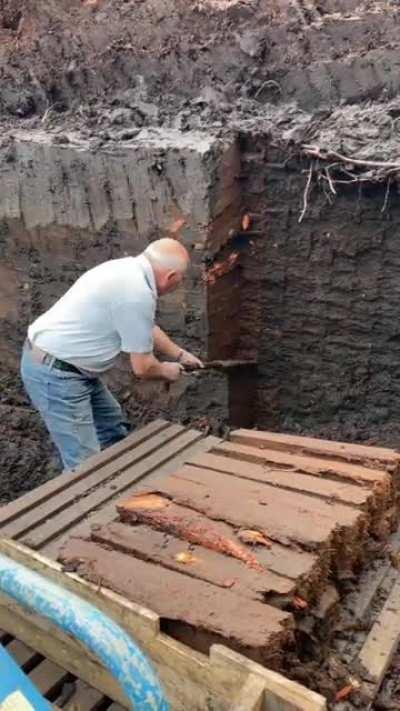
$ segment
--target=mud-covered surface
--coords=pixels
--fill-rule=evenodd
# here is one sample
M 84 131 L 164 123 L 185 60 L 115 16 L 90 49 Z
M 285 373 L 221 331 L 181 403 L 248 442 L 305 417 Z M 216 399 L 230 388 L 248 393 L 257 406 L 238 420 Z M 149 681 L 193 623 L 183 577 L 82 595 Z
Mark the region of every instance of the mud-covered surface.
M 397 93 L 396 51 L 398 46 L 398 3 L 332 0 L 328 3 L 299 0 L 276 0 L 267 4 L 256 0 L 131 0 L 121 3 L 116 0 L 23 0 L 18 6 L 5 0 L 0 9 L 0 76 L 1 80 L 0 105 L 3 121 L 12 127 L 19 121 L 33 125 L 62 121 L 66 125 L 84 127 L 85 131 L 99 134 L 173 122 L 178 127 L 187 128 L 194 116 L 211 124 L 226 124 L 237 112 L 248 117 L 266 105 L 295 100 L 304 108 L 314 108 L 321 104 L 335 105 L 342 99 L 353 102 L 367 98 L 377 99 L 384 91 L 388 98 Z
M 375 711 L 396 711 L 400 706 L 400 653 L 398 652 L 395 656 L 390 670 L 384 681 L 380 692 L 376 700 L 374 707 Z
M 285 657 L 286 675 L 323 695 L 328 700 L 328 707 L 340 711 L 371 708 L 375 711 L 398 708 L 399 688 L 397 675 L 399 660 L 398 655 L 394 655 L 389 672 L 379 692 L 359 663 L 359 655 L 374 622 L 378 620 L 384 605 L 398 578 L 398 570 L 391 565 L 390 546 L 376 545 L 374 552 L 375 559 L 361 575 L 347 576 L 328 588 L 319 605 L 310 612 L 298 613 L 296 621 L 297 635 L 297 653 Z
M 9 134 L 4 134 L 4 161 L 12 160 L 10 137 L 16 129 L 53 131 L 55 142 L 65 145 L 75 133 L 94 142 L 92 148 L 129 143 L 144 127 L 173 127 L 185 132 L 199 128 L 218 135 L 227 131 L 237 134 L 242 155 L 241 182 L 245 206 L 254 216 L 253 249 L 244 258 L 240 354 L 260 359 L 255 416 L 260 426 L 315 434 L 330 438 L 398 445 L 400 413 L 398 390 L 398 304 L 397 191 L 393 176 L 380 178 L 377 185 L 351 184 L 352 178 L 334 168 L 331 176 L 339 181 L 333 191 L 324 169 L 336 159 L 317 161 L 301 155 L 303 143 L 367 160 L 394 161 L 400 156 L 398 86 L 399 3 L 331 0 L 326 3 L 296 0 L 266 3 L 255 0 L 126 0 L 24 0 L 18 4 L 5 0 L 0 5 L 0 121 Z M 0 272 L 6 305 L 19 303 L 18 313 L 6 320 L 3 342 L 3 429 L 17 433 L 9 439 L 1 480 L 6 481 L 19 468 L 47 476 L 47 439 L 20 389 L 14 354 L 20 347 L 27 324 L 65 290 L 85 267 L 118 254 L 126 245 L 116 233 L 110 241 L 107 231 L 69 244 L 67 257 L 54 250 L 47 234 L 22 231 L 21 246 L 16 246 L 20 226 L 10 233 L 2 223 L 0 231 L 0 254 L 14 258 L 15 272 L 6 265 Z M 226 425 L 224 405 L 191 405 L 177 410 L 171 403 L 125 395 L 128 377 L 120 389 L 135 425 L 160 413 L 195 423 L 209 417 L 213 431 Z M 304 212 L 305 186 L 311 162 L 314 169 Z M 37 447 L 16 446 L 28 432 Z M 26 270 L 28 281 L 17 286 L 19 269 Z M 51 270 L 40 253 L 55 254 Z M 5 486 L 6 496 L 14 496 L 19 486 Z M 21 474 L 25 487 L 38 479 Z M 53 239 L 68 242 L 68 235 L 50 234 Z M 37 450 L 31 467 L 27 459 Z
M 298 110 L 288 111 L 286 138 L 292 137 L 297 144 L 278 145 L 275 126 L 268 135 L 256 130 L 242 136 L 242 168 L 248 208 L 254 215 L 254 239 L 258 246 L 258 259 L 252 265 L 253 277 L 259 284 L 258 403 L 257 417 L 260 427 L 315 435 L 323 438 L 385 444 L 398 447 L 400 442 L 398 389 L 399 369 L 397 315 L 400 304 L 398 297 L 398 200 L 396 174 L 400 145 L 395 118 L 399 106 L 395 103 L 343 107 L 320 119 L 303 116 L 294 129 L 292 118 Z M 307 140 L 307 145 L 318 146 L 323 157 L 318 159 L 297 151 Z M 358 156 L 359 164 L 344 163 L 332 154 L 339 153 L 343 156 Z
M 14 499 L 48 480 L 58 473 L 61 469 L 57 454 L 54 449 L 40 420 L 30 405 L 29 401 L 14 374 L 9 376 L 2 374 L 0 378 L 0 437 L 1 441 L 0 456 L 0 504 Z

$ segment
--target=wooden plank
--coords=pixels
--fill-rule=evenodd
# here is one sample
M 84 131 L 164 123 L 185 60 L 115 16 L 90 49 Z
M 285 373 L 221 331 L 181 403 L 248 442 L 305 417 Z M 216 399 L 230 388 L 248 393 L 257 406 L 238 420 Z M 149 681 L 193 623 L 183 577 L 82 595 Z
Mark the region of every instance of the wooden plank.
M 211 648 L 209 656 L 194 651 L 165 634 L 159 633 L 159 619 L 157 615 L 104 588 L 90 584 L 72 573 L 63 573 L 60 565 L 14 541 L 0 539 L 0 550 L 15 560 L 28 566 L 90 601 L 112 617 L 138 641 L 153 661 L 175 711 L 203 711 L 212 699 L 213 711 L 229 711 L 231 706 L 250 673 L 260 674 L 265 680 L 267 704 L 280 701 L 279 711 L 326 711 L 326 702 L 320 695 L 309 691 L 300 685 L 249 660 L 240 654 L 234 653 L 219 645 Z M 18 620 L 0 605 L 0 627 L 5 620 L 4 630 L 13 626 L 13 633 L 35 648 L 40 649 L 31 639 L 38 640 L 45 654 L 61 665 L 66 666 L 60 659 L 62 653 L 79 667 L 72 640 L 66 638 L 63 644 L 55 643 L 52 634 L 48 637 L 30 621 L 18 625 Z M 100 689 L 101 678 L 96 677 L 98 666 L 90 668 L 90 659 L 85 656 L 83 668 L 76 674 L 82 678 L 87 674 L 86 681 Z M 193 699 L 197 701 L 197 707 L 193 708 Z M 109 692 L 102 689 L 105 694 L 112 697 Z M 278 710 L 278 706 L 270 707 Z
M 392 570 L 392 566 L 389 564 L 376 568 L 376 567 L 369 568 L 363 571 L 358 581 L 357 586 L 355 591 L 346 596 L 346 608 L 355 620 L 364 620 L 372 602 L 379 588 L 382 584 L 387 574 Z
M 104 699 L 104 695 L 81 680 L 77 680 L 75 683 L 75 690 L 73 695 L 63 708 L 67 711 L 96 711 Z
M 189 466 L 185 466 L 180 471 L 159 483 L 158 491 L 180 504 L 196 510 L 212 519 L 221 520 L 243 528 L 261 530 L 274 541 L 283 542 L 297 542 L 311 549 L 325 543 L 332 537 L 345 536 L 354 542 L 362 529 L 365 521 L 363 515 L 357 510 L 338 504 L 331 506 L 325 501 L 291 491 L 279 490 L 268 485 L 250 482 L 231 476 L 212 471 Z
M 271 593 L 287 596 L 296 594 L 296 585 L 294 581 L 277 575 L 266 570 L 261 573 L 251 569 L 238 560 L 200 546 L 190 545 L 176 537 L 145 526 L 130 526 L 116 522 L 92 530 L 92 540 L 139 558 L 205 581 L 255 600 L 266 601 L 266 596 Z M 190 557 L 182 559 L 182 554 Z
M 82 478 L 57 495 L 36 506 L 26 513 L 21 514 L 18 518 L 8 524 L 4 529 L 4 536 L 18 538 L 27 533 L 44 521 L 58 513 L 62 513 L 70 505 L 77 506 L 82 498 L 92 489 L 106 483 L 113 482 L 124 469 L 130 468 L 144 460 L 168 442 L 172 441 L 186 430 L 181 425 L 171 425 L 143 442 L 127 452 L 117 460 Z
M 14 638 L 6 647 L 8 653 L 11 654 L 20 667 L 27 673 L 28 673 L 43 660 L 42 656 L 22 642 Z
M 163 420 L 157 420 L 131 434 L 120 442 L 93 456 L 74 471 L 61 474 L 12 502 L 0 508 L 0 522 L 1 526 L 13 520 L 23 512 L 27 512 L 36 506 L 68 488 L 97 469 L 102 465 L 107 464 L 118 458 L 123 453 L 130 450 L 169 426 L 169 423 Z
M 171 473 L 186 462 L 190 457 L 210 449 L 221 441 L 217 437 L 210 436 L 188 444 L 185 449 L 176 454 L 164 464 L 158 467 L 146 474 L 146 483 L 155 481 Z M 116 494 L 112 499 L 93 512 L 90 512 L 82 521 L 72 525 L 72 529 L 73 535 L 77 535 L 83 537 L 89 537 L 91 525 L 102 525 L 110 522 L 116 519 L 116 503 L 120 495 Z M 56 538 L 40 547 L 44 554 L 56 561 L 60 549 L 69 537 L 71 535 L 71 531 L 67 529 L 64 533 L 57 535 Z M 135 491 L 141 484 L 135 480 L 126 490 L 127 496 Z
M 213 585 L 168 569 L 162 569 L 162 586 L 160 582 L 161 570 L 159 566 L 104 548 L 92 542 L 71 538 L 62 552 L 62 561 L 75 567 L 78 574 L 91 582 L 97 582 L 118 592 L 136 603 L 148 605 L 157 612 L 177 639 L 191 640 L 193 645 L 200 645 L 200 651 L 207 649 L 214 642 L 223 640 L 266 664 L 276 664 L 276 659 L 291 639 L 292 616 L 271 606 L 248 599 L 244 605 L 241 597 L 227 589 L 223 590 Z
M 185 431 L 179 426 L 172 426 L 167 432 L 171 432 L 172 428 L 176 435 L 173 439 L 162 446 L 157 447 L 156 451 L 146 458 L 130 467 L 107 483 L 97 489 L 92 493 L 73 503 L 69 508 L 54 516 L 37 528 L 24 535 L 21 539 L 32 548 L 39 548 L 58 535 L 83 519 L 93 510 L 114 498 L 117 493 L 121 493 L 172 457 L 176 453 L 184 449 L 192 442 L 196 442 L 202 435 L 194 430 Z
M 263 449 L 230 442 L 225 442 L 214 448 L 212 452 L 245 461 L 267 465 L 275 465 L 304 474 L 328 477 L 332 477 L 336 480 L 342 479 L 349 482 L 370 487 L 382 487 L 388 497 L 391 491 L 391 481 L 390 476 L 386 471 L 374 469 L 333 459 L 327 459 L 305 456 L 274 450 Z
M 292 453 L 303 453 L 310 456 L 325 457 L 350 462 L 356 462 L 366 466 L 385 468 L 389 471 L 398 471 L 400 463 L 400 454 L 394 450 L 387 448 L 324 440 L 315 438 L 278 433 L 243 429 L 232 431 L 230 435 L 231 441 L 257 447 L 281 450 Z
M 247 673 L 263 678 L 266 684 L 264 709 L 270 711 L 327 711 L 327 702 L 322 696 L 268 669 L 264 669 L 247 658 L 244 663 L 241 655 L 221 645 L 216 645 L 212 648 L 210 656 L 213 663 L 218 667 L 220 672 L 227 668 L 232 675 L 237 670 L 241 671 L 246 667 Z
M 372 628 L 360 652 L 358 659 L 359 666 L 366 681 L 372 681 L 378 689 L 392 660 L 400 641 L 400 578 L 395 584 L 382 610 Z
M 265 693 L 265 683 L 262 677 L 250 674 L 242 689 L 238 698 L 234 704 L 232 711 L 263 711 L 264 707 Z
M 48 659 L 45 659 L 29 673 L 29 680 L 37 687 L 42 694 L 44 696 L 50 700 L 52 700 L 57 696 L 63 685 L 70 677 L 69 673 Z
M 335 481 L 311 475 L 306 475 L 292 470 L 274 469 L 254 463 L 249 467 L 248 462 L 210 453 L 206 453 L 190 459 L 190 464 L 197 467 L 234 475 L 238 477 L 252 480 L 278 487 L 318 496 L 322 498 L 362 508 L 372 498 L 372 492 L 362 487 L 341 481 Z
M 302 587 L 307 598 L 310 592 L 309 588 L 314 586 L 315 582 L 323 578 L 319 559 L 313 554 L 303 551 L 296 550 L 276 544 L 270 549 L 264 548 L 258 551 L 260 562 L 273 572 L 279 575 L 296 579 Z M 220 441 L 213 437 L 207 437 L 191 446 L 186 450 L 172 459 L 168 463 L 154 471 L 154 473 L 146 477 L 146 484 L 154 478 L 154 486 L 158 485 L 156 481 L 173 472 L 186 461 L 191 461 L 191 457 L 200 452 L 207 451 Z M 73 528 L 74 535 L 90 537 L 90 525 L 102 525 L 116 519 L 115 498 L 99 510 L 89 515 L 84 521 Z M 43 550 L 51 558 L 56 559 L 60 548 L 70 536 L 70 531 L 46 545 Z M 134 483 L 126 492 L 127 499 L 136 490 L 139 484 Z M 227 536 L 233 536 L 233 530 L 227 526 L 225 532 Z

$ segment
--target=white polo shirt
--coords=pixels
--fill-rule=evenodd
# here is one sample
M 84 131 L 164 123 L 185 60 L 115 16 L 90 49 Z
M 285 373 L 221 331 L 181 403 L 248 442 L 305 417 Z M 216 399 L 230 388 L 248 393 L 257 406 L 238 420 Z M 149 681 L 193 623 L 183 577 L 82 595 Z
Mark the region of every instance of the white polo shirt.
M 75 283 L 50 309 L 31 324 L 28 330 L 29 340 L 41 349 L 58 358 L 88 371 L 101 372 L 110 368 L 121 351 L 129 353 L 147 353 L 153 351 L 153 331 L 157 298 L 157 289 L 151 264 L 144 255 L 108 261 L 86 272 Z

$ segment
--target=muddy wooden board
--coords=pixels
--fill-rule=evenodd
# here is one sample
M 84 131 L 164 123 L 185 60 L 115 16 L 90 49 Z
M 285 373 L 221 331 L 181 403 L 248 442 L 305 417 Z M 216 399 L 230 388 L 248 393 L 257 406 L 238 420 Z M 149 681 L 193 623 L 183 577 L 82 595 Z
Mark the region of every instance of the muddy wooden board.
M 163 618 L 164 629 L 174 637 L 204 653 L 213 643 L 220 642 L 260 662 L 278 668 L 284 652 L 294 640 L 288 631 L 294 622 L 289 613 L 317 604 L 332 574 L 355 569 L 367 558 L 367 544 L 372 524 L 377 527 L 392 505 L 393 490 L 390 472 L 350 461 L 336 453 L 332 460 L 313 452 L 310 456 L 271 449 L 272 455 L 257 441 L 253 443 L 249 434 L 249 444 L 216 441 L 208 452 L 192 455 L 186 464 L 168 476 L 161 477 L 126 499 L 122 497 L 117 506 L 121 522 L 92 527 L 90 534 L 74 536 L 62 548 L 61 561 L 92 583 L 97 581 L 132 600 L 148 605 Z M 308 556 L 302 575 L 293 574 L 291 557 Z M 274 569 L 273 550 L 277 561 L 286 548 L 286 564 Z M 161 575 L 163 582 L 162 588 L 157 584 Z M 388 456 L 386 452 L 383 460 L 386 467 Z M 312 576 L 318 568 L 318 579 Z
M 391 662 L 400 640 L 400 575 L 396 575 L 397 579 L 386 601 L 382 610 L 377 619 L 374 623 L 362 648 L 357 661 L 362 678 L 374 685 L 375 689 L 378 689 Z
M 95 521 L 112 521 L 116 516 L 114 500 L 119 498 L 123 492 L 132 492 L 142 479 L 151 480 L 155 473 L 159 476 L 171 472 L 193 455 L 208 450 L 219 441 L 215 437 L 203 438 L 200 432 L 158 420 L 132 434 L 122 441 L 95 456 L 74 471 L 62 474 L 11 503 L 0 508 L 0 535 L 27 543 L 30 547 L 40 550 L 50 548 L 52 557 L 56 557 L 59 546 L 71 530 L 85 530 L 92 515 Z
M 180 572 L 164 567 L 161 572 L 160 566 L 117 551 L 104 548 L 96 543 L 72 537 L 61 552 L 61 561 L 67 563 L 68 567 L 92 582 L 114 590 L 128 599 L 149 607 L 161 616 L 164 631 L 172 631 L 174 638 L 202 652 L 208 652 L 212 644 L 228 642 L 230 647 L 246 654 L 254 660 L 275 668 L 279 667 L 279 656 L 291 640 L 293 625 L 293 620 L 291 615 L 261 602 L 240 596 L 230 590 L 230 581 L 224 587 L 184 574 L 184 565 Z
M 394 450 L 387 448 L 324 440 L 309 437 L 297 436 L 289 434 L 241 429 L 231 433 L 231 441 L 253 446 L 257 448 L 273 449 L 287 453 L 298 453 L 317 458 L 327 458 L 333 460 L 356 463 L 364 467 L 388 471 L 395 475 L 400 474 L 400 454 Z
M 61 476 L 0 510 L 0 532 L 57 559 L 62 548 L 64 561 L 84 577 L 97 593 L 106 586 L 123 594 L 117 598 L 153 608 L 165 637 L 175 648 L 206 659 L 220 640 L 253 658 L 278 667 L 280 657 L 292 640 L 293 613 L 316 604 L 333 572 L 358 566 L 368 558 L 368 540 L 371 530 L 384 538 L 393 524 L 394 484 L 399 456 L 391 451 L 290 437 L 285 449 L 283 436 L 265 433 L 241 431 L 232 434 L 232 441 L 226 442 L 158 420 L 95 458 L 74 473 Z M 148 642 L 155 633 L 152 626 L 129 628 Z M 174 688 L 177 672 L 168 666 L 167 689 Z M 160 580 L 167 583 L 170 594 L 160 599 Z M 156 507 L 143 505 L 143 495 L 162 503 Z M 123 582 L 120 574 L 129 567 L 137 573 Z M 64 574 L 67 579 L 85 583 L 77 573 Z M 150 645 L 155 662 L 160 665 L 157 637 L 156 650 Z M 182 691 L 182 699 L 191 697 L 187 689 Z M 189 660 L 190 676 L 195 673 Z M 248 639 L 241 633 L 250 629 Z M 198 600 L 209 600 L 207 607 Z

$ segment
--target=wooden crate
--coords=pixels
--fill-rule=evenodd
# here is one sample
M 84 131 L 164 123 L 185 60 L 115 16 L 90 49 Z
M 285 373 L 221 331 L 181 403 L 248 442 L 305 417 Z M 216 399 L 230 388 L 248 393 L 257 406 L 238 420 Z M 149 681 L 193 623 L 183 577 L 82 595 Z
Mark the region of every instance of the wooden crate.
M 209 656 L 193 651 L 160 631 L 160 618 L 154 613 L 141 607 L 110 591 L 87 582 L 72 573 L 65 573 L 60 565 L 16 542 L 2 538 L 0 542 L 1 552 L 94 604 L 127 630 L 151 659 L 163 683 L 173 711 L 241 711 L 322 711 L 327 708 L 324 698 L 220 645 L 212 646 Z M 27 611 L 6 596 L 0 595 L 0 627 L 54 663 L 78 677 L 122 705 L 128 706 L 117 684 L 105 668 L 78 643 L 42 618 Z

